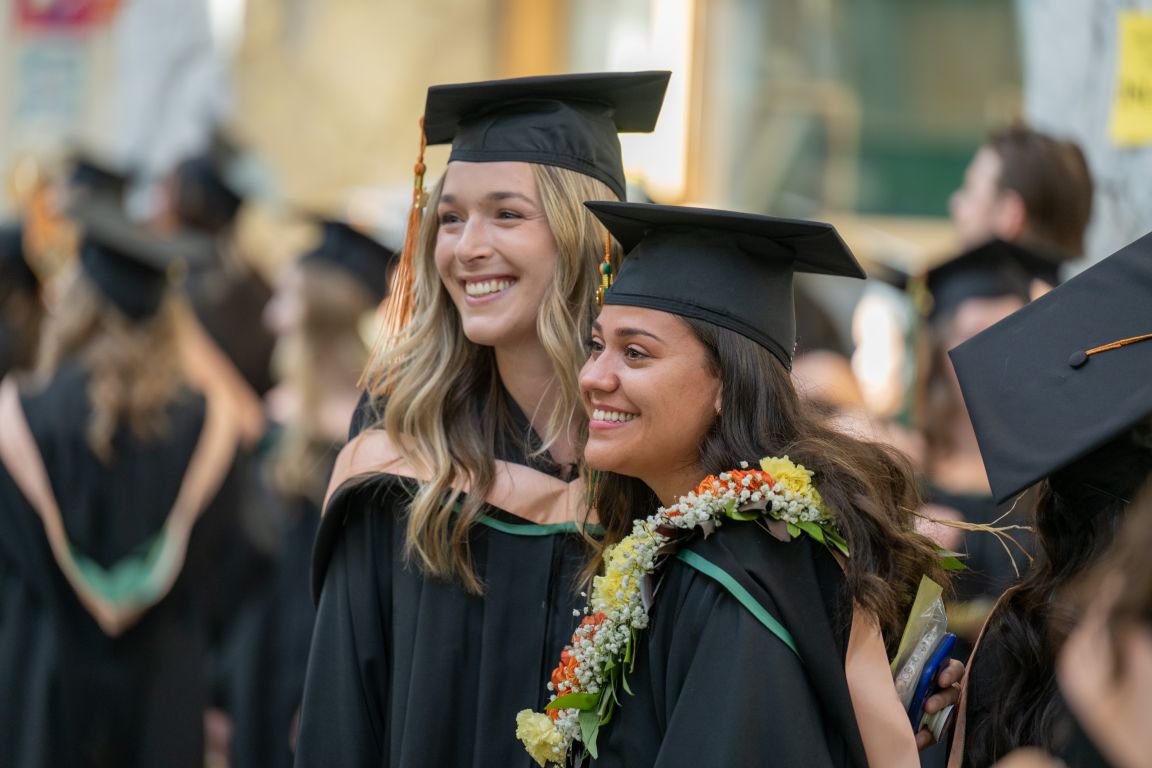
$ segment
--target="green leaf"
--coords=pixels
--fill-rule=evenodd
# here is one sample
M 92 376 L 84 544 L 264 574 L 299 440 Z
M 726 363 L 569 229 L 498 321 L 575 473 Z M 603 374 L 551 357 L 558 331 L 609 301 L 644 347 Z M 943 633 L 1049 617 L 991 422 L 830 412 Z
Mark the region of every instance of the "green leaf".
M 582 711 L 579 716 L 579 722 L 581 730 L 581 738 L 589 755 L 595 760 L 598 756 L 596 742 L 601 722 L 599 717 L 595 712 L 587 711 Z
M 545 709 L 577 709 L 583 711 L 594 711 L 599 704 L 601 693 L 576 692 L 563 695 L 556 698 L 546 705 Z
M 633 696 L 634 694 L 629 685 L 627 681 L 627 675 L 622 675 L 621 680 L 622 686 L 624 690 L 628 695 Z
M 845 556 L 849 556 L 849 551 L 846 542 L 838 537 L 836 538 L 831 538 L 829 539 L 836 548 Z
M 798 523 L 798 527 L 804 532 L 808 534 L 817 541 L 821 543 L 825 543 L 825 535 L 823 530 L 819 525 L 814 522 L 808 521 Z
M 786 524 L 789 534 L 794 538 L 798 537 L 802 532 L 800 528 L 791 522 L 787 522 Z
M 759 509 L 752 509 L 745 511 L 740 510 L 733 501 L 727 514 L 729 518 L 739 521 L 753 521 L 758 519 L 763 515 L 763 511 Z
M 967 567 L 963 561 L 964 555 L 960 553 L 946 549 L 937 545 L 933 545 L 937 555 L 940 559 L 941 566 L 946 570 L 951 571 L 958 571 L 967 570 Z
M 610 705 L 607 709 L 600 717 L 600 725 L 603 726 L 607 724 L 611 721 L 616 707 L 616 705 Z

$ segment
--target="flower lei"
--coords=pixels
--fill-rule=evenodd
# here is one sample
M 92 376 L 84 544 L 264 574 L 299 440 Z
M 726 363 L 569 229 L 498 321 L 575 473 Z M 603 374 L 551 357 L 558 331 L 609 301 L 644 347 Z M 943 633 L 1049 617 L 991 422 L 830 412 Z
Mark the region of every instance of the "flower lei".
M 784 458 L 763 458 L 755 470 L 743 461 L 740 469 L 709 476 L 673 506 L 659 508 L 653 516 L 634 522 L 633 532 L 605 552 L 605 573 L 594 578 L 589 603 L 547 686 L 553 695 L 543 714 L 524 709 L 517 716 L 517 736 L 538 765 L 563 764 L 574 743 L 579 741 L 593 758 L 597 757 L 596 738 L 600 727 L 608 722 L 619 703 L 618 684 L 630 695 L 626 674 L 633 670 L 638 634 L 648 626 L 649 579 L 665 555 L 675 529 L 703 528 L 706 536 L 726 518 L 745 522 L 762 518 L 773 533 L 785 539 L 781 527 L 792 537 L 806 535 L 847 555 L 847 545 L 838 530 L 834 516 L 811 483 L 813 472 Z

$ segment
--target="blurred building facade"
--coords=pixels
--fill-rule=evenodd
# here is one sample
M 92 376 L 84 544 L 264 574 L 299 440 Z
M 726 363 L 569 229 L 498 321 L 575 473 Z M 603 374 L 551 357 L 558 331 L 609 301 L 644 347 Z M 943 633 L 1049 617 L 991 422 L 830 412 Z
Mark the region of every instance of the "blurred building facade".
M 0 170 L 11 180 L 21 157 L 51 155 L 79 142 L 154 177 L 185 153 L 202 148 L 218 124 L 263 159 L 268 196 L 307 209 L 347 208 L 350 192 L 365 190 L 378 218 L 403 209 L 418 141 L 417 121 L 428 84 L 577 70 L 669 68 L 675 73 L 660 127 L 652 137 L 625 137 L 626 164 L 646 193 L 661 202 L 691 202 L 792 216 L 833 216 L 851 232 L 858 224 L 865 253 L 877 242 L 925 253 L 950 247 L 946 202 L 987 129 L 1025 113 L 1042 127 L 1082 140 L 1103 183 L 1102 227 L 1128 240 L 1152 225 L 1145 196 L 1126 196 L 1150 150 L 1112 151 L 1105 138 L 1117 14 L 1124 9 L 1152 9 L 1151 0 L 1092 0 L 1071 11 L 1064 3 L 985 0 L 548 0 L 428 0 L 420 4 L 349 0 L 10 0 L 0 22 Z M 427 158 L 432 177 L 443 167 L 443 150 L 431 149 Z

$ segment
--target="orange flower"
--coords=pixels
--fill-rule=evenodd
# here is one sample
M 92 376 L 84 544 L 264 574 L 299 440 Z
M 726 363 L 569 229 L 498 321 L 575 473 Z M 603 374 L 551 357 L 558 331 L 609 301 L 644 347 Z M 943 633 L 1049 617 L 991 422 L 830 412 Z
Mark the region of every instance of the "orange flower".
M 730 482 L 738 488 L 744 488 L 743 481 L 746 477 L 751 478 L 748 487 L 758 488 L 762 485 L 774 485 L 775 481 L 768 473 L 760 470 L 733 470 L 727 473 L 731 479 L 727 481 L 722 481 L 715 476 L 709 475 L 695 489 L 697 496 L 710 491 L 717 495 L 721 495 L 728 490 Z
M 709 475 L 696 487 L 695 491 L 698 496 L 708 491 L 716 490 L 718 483 L 717 477 Z
M 560 654 L 560 662 L 553 671 L 550 678 L 554 689 L 558 696 L 578 691 L 577 674 L 578 664 L 577 660 L 569 648 L 565 648 Z M 599 611 L 593 614 L 585 616 L 580 623 L 580 628 L 588 626 L 597 627 L 605 621 L 607 617 L 605 613 Z M 560 713 L 558 709 L 546 710 L 546 714 L 554 720 L 558 720 Z M 575 644 L 580 636 L 578 632 L 573 635 L 571 643 Z M 594 629 L 586 636 L 590 639 L 594 638 L 596 629 Z
M 597 611 L 596 613 L 586 616 L 581 622 L 580 626 L 594 625 L 598 626 L 606 620 L 607 616 L 603 611 Z

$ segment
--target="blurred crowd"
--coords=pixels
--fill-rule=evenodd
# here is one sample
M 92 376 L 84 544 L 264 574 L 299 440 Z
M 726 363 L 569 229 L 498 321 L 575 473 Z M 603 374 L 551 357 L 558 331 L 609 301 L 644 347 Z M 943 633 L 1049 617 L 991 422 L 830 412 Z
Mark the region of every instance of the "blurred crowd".
M 0 749 L 19 765 L 33 762 L 36 750 L 59 749 L 37 738 L 47 731 L 10 710 L 32 687 L 80 709 L 69 745 L 97 751 L 76 759 L 112 765 L 122 742 L 135 742 L 160 765 L 204 765 L 267 766 L 290 765 L 314 615 L 309 588 L 309 560 L 331 469 L 360 398 L 359 379 L 374 342 L 396 254 L 372 231 L 349 220 L 306 211 L 288 212 L 314 235 L 269 281 L 259 268 L 267 257 L 245 252 L 236 239 L 236 221 L 247 200 L 229 169 L 247 150 L 221 142 L 171 168 L 149 218 L 132 215 L 132 172 L 80 152 L 38 175 L 18 217 L 0 229 L 0 376 L 15 387 L 50 488 L 37 507 L 47 538 L 7 513 L 13 494 L 36 495 L 15 471 L 0 478 Z M 948 205 L 961 249 L 912 274 L 900 264 L 869 263 L 871 287 L 856 307 L 848 339 L 828 297 L 799 286 L 796 385 L 847 431 L 892 444 L 908 454 L 920 476 L 923 531 L 965 563 L 948 606 L 952 629 L 970 649 L 997 599 L 1023 579 L 1045 600 L 1069 586 L 1067 575 L 1037 568 L 1036 494 L 997 504 L 947 351 L 1059 285 L 1070 262 L 1083 256 L 1094 183 L 1078 146 L 1019 124 L 993 131 L 975 154 Z M 1151 603 L 1116 574 L 1144 569 L 1152 508 L 1147 502 L 1108 523 L 1130 526 L 1116 555 L 1103 556 L 1104 538 L 1077 562 L 1101 565 L 1094 584 L 1067 591 L 1069 612 L 1091 600 L 1092 589 L 1123 595 L 1068 640 L 1069 654 L 1081 645 L 1124 653 L 1127 627 L 1146 633 Z M 1060 679 L 1074 708 L 1091 684 L 1074 681 L 1085 669 L 1063 664 Z M 129 481 L 138 508 L 116 508 Z M 1090 633 L 1113 633 L 1112 645 L 1087 640 Z

